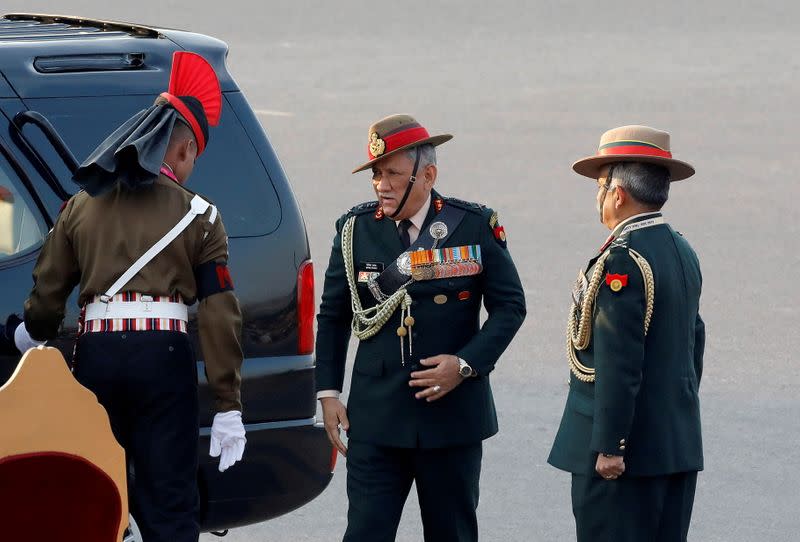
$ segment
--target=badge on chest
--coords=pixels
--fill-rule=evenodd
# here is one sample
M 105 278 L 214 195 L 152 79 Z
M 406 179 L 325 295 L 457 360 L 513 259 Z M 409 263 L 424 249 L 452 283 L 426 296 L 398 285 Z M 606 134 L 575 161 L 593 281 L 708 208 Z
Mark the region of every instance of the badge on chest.
M 357 279 L 358 283 L 367 284 L 370 280 L 375 279 L 384 271 L 385 265 L 381 262 L 360 262 L 357 269 Z

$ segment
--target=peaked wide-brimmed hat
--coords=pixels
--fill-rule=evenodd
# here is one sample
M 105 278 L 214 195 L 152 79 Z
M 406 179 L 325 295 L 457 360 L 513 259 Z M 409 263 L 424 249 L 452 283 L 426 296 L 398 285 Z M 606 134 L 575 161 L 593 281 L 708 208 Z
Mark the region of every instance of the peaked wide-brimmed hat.
M 372 164 L 379 160 L 404 150 L 422 145 L 429 144 L 436 146 L 450 140 L 453 136 L 449 134 L 430 136 L 427 130 L 408 114 L 393 114 L 375 123 L 369 128 L 367 149 L 368 161 L 352 171 L 355 173 L 370 168 Z
M 628 125 L 606 131 L 601 137 L 597 154 L 580 160 L 574 163 L 572 167 L 574 171 L 582 175 L 596 180 L 603 166 L 613 163 L 622 162 L 638 162 L 651 163 L 663 166 L 669 170 L 671 181 L 683 180 L 694 175 L 695 171 L 694 167 L 687 163 L 673 158 L 670 148 L 670 133 L 643 125 Z

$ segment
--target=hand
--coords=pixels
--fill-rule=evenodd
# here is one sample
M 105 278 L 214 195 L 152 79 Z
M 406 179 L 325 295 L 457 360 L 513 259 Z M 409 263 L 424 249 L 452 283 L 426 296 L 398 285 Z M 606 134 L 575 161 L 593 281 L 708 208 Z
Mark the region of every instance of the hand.
M 349 422 L 345 405 L 337 398 L 333 397 L 326 397 L 320 399 L 323 412 L 323 418 L 324 426 L 330 442 L 345 457 L 347 453 L 347 448 L 341 440 L 339 431 L 340 425 L 345 431 L 349 431 Z
M 222 473 L 242 458 L 246 442 L 245 429 L 242 420 L 242 415 L 240 411 L 218 412 L 214 417 L 211 430 L 210 447 L 209 453 L 211 457 L 220 457 L 218 470 Z
M 605 480 L 612 480 L 617 478 L 623 474 L 625 470 L 624 456 L 617 456 L 605 457 L 602 453 L 598 455 L 596 466 L 596 470 Z
M 21 322 L 14 332 L 14 341 L 18 350 L 23 354 L 28 350 L 37 346 L 44 345 L 46 341 L 38 341 L 32 338 L 25 327 L 25 323 Z
M 416 393 L 415 398 L 420 399 L 424 398 L 429 402 L 440 399 L 459 385 L 463 379 L 459 372 L 459 361 L 455 355 L 438 355 L 433 357 L 420 360 L 421 365 L 433 368 L 420 371 L 411 372 L 409 386 L 427 388 Z

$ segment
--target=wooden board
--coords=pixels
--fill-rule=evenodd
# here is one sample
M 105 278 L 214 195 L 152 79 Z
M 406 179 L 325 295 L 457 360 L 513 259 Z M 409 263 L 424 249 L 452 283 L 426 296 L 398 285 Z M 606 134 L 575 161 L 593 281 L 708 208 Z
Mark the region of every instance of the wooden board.
M 3 434 L 0 444 L 0 458 L 21 454 L 56 452 L 76 455 L 84 458 L 106 473 L 114 481 L 122 500 L 121 511 L 128 513 L 125 453 L 114 437 L 106 411 L 98 402 L 95 395 L 75 380 L 59 350 L 41 346 L 26 353 L 9 381 L 0 388 L 0 424 Z M 128 522 L 126 518 L 120 524 L 119 537 L 120 541 Z

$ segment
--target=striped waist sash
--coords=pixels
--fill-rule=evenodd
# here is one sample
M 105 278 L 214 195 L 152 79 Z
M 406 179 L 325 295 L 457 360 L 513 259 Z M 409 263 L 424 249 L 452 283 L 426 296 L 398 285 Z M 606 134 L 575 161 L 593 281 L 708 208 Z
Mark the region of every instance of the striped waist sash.
M 105 303 L 98 294 L 82 308 L 79 326 L 79 334 L 94 332 L 143 331 L 170 331 L 187 332 L 188 308 L 179 294 L 168 296 L 151 296 L 133 292 L 123 292 L 115 295 Z

